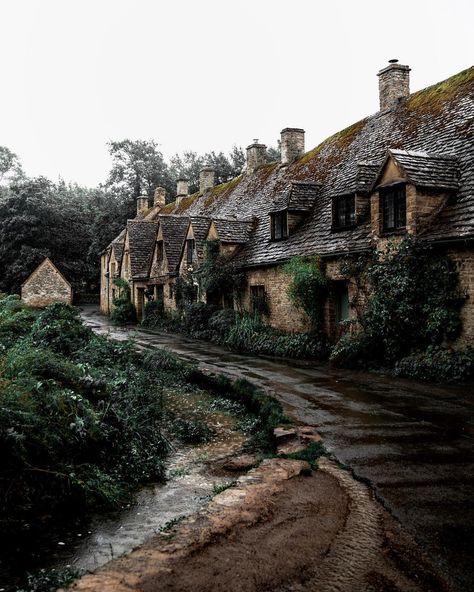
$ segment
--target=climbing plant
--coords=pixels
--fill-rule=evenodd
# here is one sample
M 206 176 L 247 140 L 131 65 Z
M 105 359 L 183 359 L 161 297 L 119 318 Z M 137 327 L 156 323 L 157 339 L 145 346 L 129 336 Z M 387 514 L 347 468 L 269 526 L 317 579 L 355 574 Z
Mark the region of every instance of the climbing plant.
M 201 291 L 205 293 L 211 293 L 220 295 L 227 294 L 231 294 L 238 297 L 244 289 L 246 281 L 245 273 L 240 270 L 233 260 L 229 257 L 220 253 L 219 241 L 215 240 L 208 240 L 205 245 L 203 262 L 196 275 L 197 275 Z
M 328 293 L 329 283 L 324 266 L 320 258 L 314 257 L 294 257 L 288 263 L 283 266 L 283 271 L 289 275 L 291 279 L 288 288 L 288 296 L 295 306 L 300 309 L 306 314 L 310 321 L 312 330 L 317 331 L 322 330 L 324 315 L 324 306 Z
M 359 257 L 348 258 L 341 270 L 344 275 L 353 279 L 356 285 L 365 291 L 366 305 L 358 319 L 359 331 L 344 336 L 336 346 L 332 354 L 332 359 L 344 365 L 363 366 L 393 367 L 398 361 L 416 351 L 443 344 L 455 338 L 461 329 L 460 310 L 464 299 L 458 289 L 458 275 L 454 264 L 446 255 L 437 253 L 423 241 L 409 235 L 401 241 L 389 244 L 386 250 Z

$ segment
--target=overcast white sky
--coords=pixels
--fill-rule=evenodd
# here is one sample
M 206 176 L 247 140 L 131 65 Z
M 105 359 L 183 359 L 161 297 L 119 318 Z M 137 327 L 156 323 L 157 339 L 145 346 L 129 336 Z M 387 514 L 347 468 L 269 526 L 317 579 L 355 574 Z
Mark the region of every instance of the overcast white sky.
M 93 186 L 105 180 L 110 166 L 106 143 L 112 139 L 156 139 L 166 157 L 190 148 L 199 152 L 230 149 L 233 144 L 246 146 L 255 138 L 269 145 L 275 145 L 282 127 L 304 127 L 308 150 L 329 135 L 378 109 L 377 73 L 391 57 L 411 66 L 411 87 L 413 91 L 444 79 L 474 64 L 474 0 L 399 0 L 395 2 L 360 0 L 167 0 L 0 0 L 0 46 L 2 82 L 0 97 L 0 143 L 18 154 L 28 175 L 44 175 Z

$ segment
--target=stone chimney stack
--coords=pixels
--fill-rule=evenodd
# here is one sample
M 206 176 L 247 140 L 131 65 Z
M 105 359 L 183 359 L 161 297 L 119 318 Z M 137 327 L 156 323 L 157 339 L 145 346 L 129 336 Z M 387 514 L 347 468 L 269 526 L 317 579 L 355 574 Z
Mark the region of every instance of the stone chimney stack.
M 177 197 L 184 197 L 189 195 L 189 184 L 188 180 L 181 178 L 177 180 Z
M 305 150 L 305 139 L 304 141 L 305 130 L 298 128 L 286 128 L 281 131 L 281 161 L 284 166 L 290 164 L 304 154 Z
M 157 187 L 155 190 L 154 195 L 154 205 L 155 209 L 157 207 L 161 208 L 165 206 L 166 202 L 166 192 L 165 188 L 161 187 Z
M 247 171 L 250 175 L 258 168 L 266 163 L 266 145 L 258 143 L 258 139 L 253 141 L 255 142 L 248 146 L 246 150 L 247 154 Z
M 179 204 L 183 198 L 187 197 L 189 194 L 189 184 L 188 180 L 184 179 L 178 179 L 177 182 L 177 186 L 176 205 L 180 205 Z
M 207 166 L 200 170 L 199 183 L 199 190 L 202 194 L 208 189 L 214 187 L 215 183 L 215 169 L 209 166 Z
M 140 195 L 137 199 L 137 216 L 142 216 L 147 212 L 148 208 L 148 196 L 146 195 Z
M 410 94 L 409 83 L 409 74 L 410 70 L 409 66 L 399 64 L 397 59 L 389 60 L 389 65 L 380 71 L 377 75 L 379 78 L 379 91 L 380 111 L 384 111 L 393 109 L 404 99 L 408 98 Z

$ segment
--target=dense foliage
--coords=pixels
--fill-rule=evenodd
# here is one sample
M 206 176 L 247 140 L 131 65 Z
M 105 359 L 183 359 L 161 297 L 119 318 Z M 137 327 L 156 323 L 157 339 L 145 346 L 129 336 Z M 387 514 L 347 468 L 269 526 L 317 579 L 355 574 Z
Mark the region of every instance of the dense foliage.
M 239 313 L 231 309 L 221 309 L 216 306 L 200 302 L 185 306 L 181 314 L 172 314 L 165 312 L 159 314 L 145 315 L 142 326 L 165 331 L 179 331 L 187 334 L 195 338 L 208 340 L 236 351 L 263 355 L 294 358 L 306 358 L 323 359 L 327 358 L 329 351 L 327 341 L 322 334 L 308 333 L 287 333 L 271 328 L 264 323 L 260 315 L 256 314 Z
M 430 247 L 409 235 L 400 242 L 389 245 L 386 251 L 348 260 L 343 270 L 344 275 L 352 278 L 356 286 L 362 291 L 367 303 L 357 319 L 359 329 L 342 337 L 333 350 L 331 357 L 334 362 L 348 367 L 393 368 L 399 363 L 399 372 L 408 373 L 408 368 L 414 368 L 422 363 L 418 352 L 425 352 L 422 356 L 425 365 L 430 361 L 433 366 L 443 358 L 455 360 L 455 356 L 440 353 L 459 333 L 461 326 L 459 313 L 463 300 L 458 290 L 457 272 L 451 260 L 444 255 L 435 253 Z M 410 356 L 414 356 L 412 364 L 406 358 Z M 429 370 L 418 373 L 428 376 Z
M 114 307 L 111 314 L 111 320 L 117 324 L 124 324 L 136 321 L 136 311 L 131 299 L 131 290 L 127 281 L 121 278 L 117 278 L 112 281 L 119 289 L 119 293 L 113 300 Z
M 225 295 L 237 300 L 245 286 L 246 279 L 245 273 L 241 271 L 233 260 L 220 252 L 219 240 L 208 240 L 205 245 L 204 254 L 204 260 L 196 273 L 201 293 L 212 295 L 214 299 L 221 300 Z
M 115 504 L 125 499 L 131 486 L 152 479 L 159 479 L 162 474 L 162 460 L 167 447 L 160 428 L 162 418 L 161 389 L 166 372 L 161 368 L 144 368 L 142 358 L 136 354 L 130 343 L 114 343 L 94 334 L 83 325 L 74 309 L 65 305 L 54 305 L 38 313 L 24 309 L 15 297 L 10 296 L 0 299 L 0 447 L 2 451 L 2 464 L 0 468 L 0 520 L 4 533 L 7 528 L 22 529 L 36 515 L 69 506 L 83 507 L 93 504 Z M 11 332 L 13 318 L 15 329 Z
M 297 308 L 301 309 L 309 320 L 313 331 L 321 331 L 324 317 L 324 305 L 328 294 L 329 282 L 325 272 L 324 267 L 320 259 L 312 257 L 313 258 L 293 257 L 283 268 L 284 272 L 290 276 L 290 283 L 288 289 L 288 294 L 290 299 Z

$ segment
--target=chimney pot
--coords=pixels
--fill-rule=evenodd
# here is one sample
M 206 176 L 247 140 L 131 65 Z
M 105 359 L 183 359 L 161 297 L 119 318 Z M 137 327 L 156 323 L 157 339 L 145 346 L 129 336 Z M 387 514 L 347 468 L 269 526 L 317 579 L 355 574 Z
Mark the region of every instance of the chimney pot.
M 391 59 L 388 66 L 381 70 L 377 75 L 379 78 L 379 92 L 380 110 L 383 111 L 394 109 L 399 104 L 401 100 L 408 98 L 410 94 L 409 81 L 409 76 L 410 68 L 406 65 L 399 64 L 397 59 Z
M 255 139 L 253 143 L 246 148 L 247 158 L 247 171 L 250 175 L 261 166 L 266 163 L 266 145 L 260 144 Z
M 281 161 L 284 166 L 290 164 L 304 154 L 305 150 L 305 131 L 300 128 L 286 128 L 281 131 Z
M 165 188 L 161 187 L 157 187 L 155 190 L 154 195 L 154 207 L 158 207 L 161 208 L 165 206 L 166 200 L 166 192 Z
M 144 216 L 148 209 L 148 196 L 146 195 L 140 195 L 137 199 L 137 216 Z
M 208 189 L 214 187 L 215 183 L 215 176 L 216 172 L 214 168 L 209 166 L 207 166 L 200 170 L 199 183 L 199 189 L 202 194 Z

